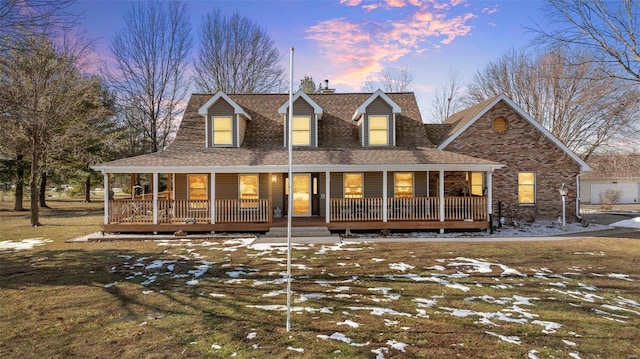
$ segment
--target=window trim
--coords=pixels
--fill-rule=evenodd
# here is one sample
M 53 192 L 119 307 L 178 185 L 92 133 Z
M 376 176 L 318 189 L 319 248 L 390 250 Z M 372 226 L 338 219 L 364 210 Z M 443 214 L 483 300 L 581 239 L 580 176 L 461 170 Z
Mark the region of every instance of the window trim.
M 485 188 L 484 183 L 485 181 L 484 176 L 484 172 L 483 172 L 474 171 L 470 172 L 470 194 L 473 196 L 484 196 L 485 194 L 484 192 Z M 479 175 L 480 177 L 480 182 L 481 183 L 477 184 L 474 182 L 474 175 Z M 480 188 L 480 194 L 475 194 L 474 191 L 474 187 L 475 189 Z
M 535 206 L 537 202 L 537 194 L 536 196 L 537 188 L 537 175 L 535 171 L 522 171 L 518 173 L 517 186 L 518 205 L 523 206 Z M 531 202 L 521 202 L 521 198 L 520 190 L 521 186 L 532 187 L 533 193 L 533 198 Z M 523 174 L 533 174 L 533 184 L 521 184 L 520 175 Z
M 394 172 L 394 179 L 393 190 L 394 198 L 415 198 L 415 173 L 413 172 Z M 400 174 L 410 174 L 411 176 L 411 195 L 408 197 L 399 197 L 397 196 L 398 192 L 397 177 Z
M 311 116 L 307 115 L 294 115 L 292 119 L 292 129 L 291 133 L 292 139 L 292 146 L 301 147 L 308 147 L 312 145 L 311 135 L 312 135 L 313 130 L 312 125 Z M 307 132 L 308 136 L 307 137 L 308 142 L 304 144 L 299 144 L 293 143 L 293 138 L 295 138 L 294 134 L 297 132 L 299 133 L 306 132 Z M 299 130 L 295 130 L 295 128 L 294 123 L 296 119 L 306 119 L 308 122 L 308 130 L 303 131 Z
M 211 118 L 211 143 L 212 147 L 232 147 L 234 143 L 234 123 L 233 116 L 217 116 L 213 115 Z M 215 143 L 215 136 L 216 132 L 215 125 L 216 119 L 222 119 L 229 120 L 230 124 L 230 130 L 219 131 L 223 133 L 229 132 L 230 143 Z
M 346 198 L 364 198 L 364 173 L 362 172 L 345 172 L 343 176 L 343 197 Z M 347 185 L 346 181 L 347 175 L 359 175 L 360 177 L 360 186 L 347 186 Z M 361 188 L 361 192 L 359 197 L 357 196 L 353 196 L 347 197 L 347 188 L 357 188 L 357 187 Z
M 187 174 L 187 198 L 189 202 L 189 207 L 192 209 L 206 209 L 206 204 L 198 203 L 192 203 L 192 201 L 199 201 L 204 200 L 209 201 L 209 183 L 207 174 Z M 191 199 L 192 192 L 191 179 L 193 177 L 204 177 L 204 187 L 205 199 Z
M 242 173 L 238 175 L 238 198 L 240 201 L 239 209 L 243 210 L 257 210 L 259 206 L 260 192 L 260 175 L 256 173 Z M 256 198 L 244 199 L 241 186 L 241 178 L 244 176 L 250 176 L 256 178 Z
M 389 123 L 389 115 L 367 115 L 367 123 L 368 145 L 371 146 L 390 146 L 389 135 L 390 128 Z M 371 118 L 384 118 L 384 122 L 385 126 L 384 130 L 385 134 L 385 143 L 372 143 L 371 138 L 372 138 L 371 133 L 372 135 Z M 373 129 L 373 131 L 382 131 L 382 129 Z

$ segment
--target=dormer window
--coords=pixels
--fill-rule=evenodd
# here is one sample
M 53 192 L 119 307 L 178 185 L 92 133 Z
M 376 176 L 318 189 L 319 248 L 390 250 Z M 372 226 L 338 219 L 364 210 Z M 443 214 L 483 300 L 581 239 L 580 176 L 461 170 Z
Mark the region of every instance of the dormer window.
M 293 116 L 292 120 L 292 146 L 309 146 L 311 143 L 311 116 Z
M 205 147 L 240 147 L 244 138 L 244 132 L 246 128 L 247 122 L 252 120 L 252 117 L 239 105 L 223 92 L 219 91 L 198 109 L 198 113 L 204 116 L 205 124 Z
M 232 117 L 228 116 L 213 116 L 212 119 L 212 140 L 213 140 L 212 144 L 215 146 L 231 146 L 233 143 L 233 124 Z
M 292 139 L 291 144 L 294 146 L 299 146 L 318 147 L 318 121 L 322 119 L 323 113 L 322 108 L 303 91 L 299 90 L 292 98 L 293 107 L 291 122 Z M 284 127 L 284 146 L 286 147 L 287 143 L 289 120 L 289 100 L 279 107 L 278 112 L 283 115 Z
M 388 137 L 388 127 L 389 122 L 388 120 L 388 116 L 375 116 L 372 115 L 368 116 L 369 124 L 369 145 L 389 145 Z
M 352 118 L 358 123 L 360 141 L 362 146 L 396 146 L 396 115 L 401 113 L 401 108 L 382 91 L 378 90 L 365 101 L 357 108 Z

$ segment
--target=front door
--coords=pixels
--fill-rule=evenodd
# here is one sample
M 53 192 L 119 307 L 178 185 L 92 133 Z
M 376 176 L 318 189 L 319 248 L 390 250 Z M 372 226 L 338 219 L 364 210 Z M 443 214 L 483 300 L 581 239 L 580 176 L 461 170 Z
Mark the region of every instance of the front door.
M 292 216 L 308 216 L 312 215 L 312 176 L 308 173 L 304 173 L 300 174 L 293 174 L 293 209 Z M 284 183 L 285 187 L 284 191 L 285 195 L 285 215 L 288 210 L 288 199 L 289 183 L 286 174 Z
M 311 216 L 311 181 L 310 174 L 293 174 L 293 209 L 292 216 Z

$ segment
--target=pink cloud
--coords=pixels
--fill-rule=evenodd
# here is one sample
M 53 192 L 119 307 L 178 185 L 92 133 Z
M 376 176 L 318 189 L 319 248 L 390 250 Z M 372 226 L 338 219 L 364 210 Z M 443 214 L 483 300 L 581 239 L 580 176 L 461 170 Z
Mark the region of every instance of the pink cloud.
M 386 0 L 387 5 L 390 7 L 403 7 L 407 6 L 407 4 L 405 0 Z
M 379 6 L 379 4 L 372 4 L 368 5 L 364 5 L 362 8 L 367 11 L 370 12 L 377 9 Z
M 361 2 L 362 4 L 362 0 L 340 0 L 340 4 L 342 4 L 348 6 L 358 6 Z
M 496 6 L 492 7 L 486 7 L 482 9 L 482 12 L 488 14 L 492 14 L 498 11 L 499 11 L 497 4 Z
M 369 76 L 381 71 L 387 66 L 396 62 L 409 53 L 420 53 L 452 43 L 456 38 L 469 35 L 472 28 L 470 21 L 478 16 L 471 13 L 455 13 L 451 6 L 467 4 L 465 0 L 452 0 L 448 2 L 409 0 L 384 0 L 383 6 L 385 10 L 368 16 L 366 21 L 357 21 L 345 18 L 331 19 L 319 22 L 306 30 L 307 39 L 314 40 L 327 61 L 327 66 L 330 70 L 333 83 L 361 83 Z M 366 11 L 377 11 L 379 2 L 358 0 L 341 0 L 341 4 L 349 6 L 360 6 Z M 392 12 L 391 8 L 406 7 L 411 12 Z

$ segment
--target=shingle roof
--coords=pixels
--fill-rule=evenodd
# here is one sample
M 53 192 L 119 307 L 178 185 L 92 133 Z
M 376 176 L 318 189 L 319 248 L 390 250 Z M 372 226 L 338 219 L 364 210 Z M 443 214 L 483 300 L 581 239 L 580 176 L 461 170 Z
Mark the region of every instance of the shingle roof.
M 451 126 L 447 135 L 447 137 L 452 135 L 455 133 L 468 122 L 472 120 L 479 112 L 483 110 L 492 102 L 499 96 L 495 96 L 473 106 L 449 116 L 443 123 Z
M 372 93 L 331 93 L 327 94 L 310 94 L 309 97 L 323 109 L 323 116 L 318 125 L 318 148 L 295 148 L 293 157 L 294 165 L 376 165 L 449 164 L 500 165 L 495 162 L 437 149 L 428 137 L 413 93 L 391 93 L 385 94 L 400 106 L 402 111 L 396 118 L 396 147 L 363 148 L 359 142 L 357 122 L 351 119 L 356 108 L 370 97 Z M 94 167 L 138 167 L 265 166 L 285 166 L 288 162 L 288 152 L 284 144 L 284 116 L 278 113 L 279 107 L 288 101 L 288 94 L 233 94 L 227 95 L 249 114 L 253 120 L 247 122 L 244 140 L 240 148 L 205 148 L 205 119 L 197 110 L 211 98 L 213 94 L 193 94 L 190 99 L 174 143 L 162 152 L 113 161 Z
M 615 155 L 592 155 L 587 162 L 592 167 L 591 171 L 583 174 L 581 178 L 590 180 L 599 179 L 612 179 L 635 178 L 640 178 L 640 154 L 617 154 Z
M 497 165 L 497 163 L 452 152 L 440 150 L 433 148 L 377 148 L 365 149 L 343 148 L 325 149 L 321 148 L 307 149 L 301 149 L 295 148 L 293 152 L 293 165 L 392 165 L 415 164 L 444 164 L 459 165 L 464 164 Z M 250 166 L 286 166 L 288 162 L 288 151 L 285 147 L 268 149 L 250 148 L 201 148 L 187 151 L 171 150 L 109 162 L 108 166 L 119 167 L 123 166 L 139 167 L 187 166 L 200 167 L 204 166 L 221 167 Z

